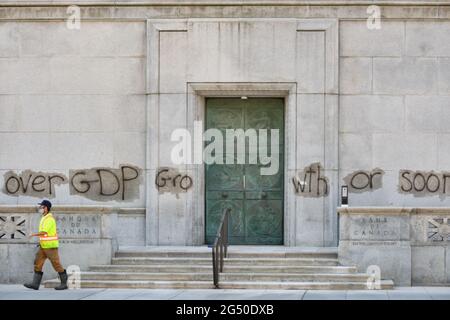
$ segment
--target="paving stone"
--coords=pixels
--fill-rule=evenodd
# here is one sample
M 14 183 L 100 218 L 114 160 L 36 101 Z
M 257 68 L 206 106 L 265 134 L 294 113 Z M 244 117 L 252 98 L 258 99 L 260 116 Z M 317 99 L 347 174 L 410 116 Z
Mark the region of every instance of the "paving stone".
M 303 296 L 303 300 L 346 300 L 346 291 L 334 290 L 310 290 L 306 292 L 307 293 Z
M 121 300 L 132 299 L 133 297 L 142 293 L 142 290 L 130 289 L 107 289 L 102 291 L 88 296 L 84 299 L 82 300 Z
M 366 290 L 358 291 L 360 290 L 356 290 L 354 291 L 347 291 L 347 300 L 388 300 L 389 298 L 385 290 Z
M 136 295 L 134 295 L 128 298 L 128 299 L 133 300 L 163 300 L 176 299 L 177 296 L 181 294 L 184 290 L 163 290 L 165 289 L 160 290 L 156 289 L 157 290 L 142 290 L 142 292 Z
M 85 289 L 58 291 L 48 288 L 42 288 L 38 291 L 29 290 L 18 285 L 0 285 L 0 300 L 118 300 L 388 300 L 450 300 L 450 287 L 397 287 L 392 290 L 270 290 L 228 289 L 106 289 Z

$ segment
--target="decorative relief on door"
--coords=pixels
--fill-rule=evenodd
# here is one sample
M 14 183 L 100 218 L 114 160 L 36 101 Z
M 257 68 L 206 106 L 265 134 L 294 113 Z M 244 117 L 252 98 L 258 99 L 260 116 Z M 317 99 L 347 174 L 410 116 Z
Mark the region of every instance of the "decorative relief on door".
M 261 203 L 257 201 L 249 201 L 249 204 L 247 208 L 248 213 L 247 215 L 247 219 L 249 227 L 248 234 L 249 237 L 254 237 L 277 238 L 282 232 L 282 217 L 280 216 L 282 212 L 281 204 L 278 200 L 272 201 L 268 200 Z

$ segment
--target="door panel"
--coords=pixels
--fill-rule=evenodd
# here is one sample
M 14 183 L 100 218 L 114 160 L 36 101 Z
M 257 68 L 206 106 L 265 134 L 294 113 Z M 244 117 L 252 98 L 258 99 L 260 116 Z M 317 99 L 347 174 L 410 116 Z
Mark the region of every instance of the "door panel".
M 236 190 L 234 191 L 243 190 L 243 185 L 244 167 L 241 165 L 214 164 L 213 164 L 206 166 L 206 175 L 207 191 Z
M 250 164 L 244 165 L 244 171 L 246 178 L 246 190 L 283 190 L 283 177 L 284 167 L 283 158 L 283 154 L 278 154 L 278 161 L 279 162 L 278 169 L 278 174 L 272 175 L 261 175 L 261 168 L 268 168 L 268 165 L 254 164 L 256 165 Z
M 271 150 L 270 131 L 267 137 L 267 144 L 258 150 L 263 151 L 263 154 L 275 152 L 279 165 L 278 172 L 272 175 L 261 175 L 261 167 L 266 167 L 270 165 L 261 165 L 259 154 L 249 153 L 256 151 L 249 148 L 249 138 L 245 139 L 245 154 L 239 154 L 245 157 L 245 164 L 206 164 L 206 243 L 213 243 L 224 208 L 231 208 L 229 239 L 231 244 L 283 244 L 284 156 L 284 104 L 282 99 L 272 98 L 252 98 L 245 100 L 237 98 L 212 98 L 207 100 L 206 117 L 206 129 L 215 128 L 222 131 L 224 146 L 219 152 L 226 149 L 226 143 L 234 143 L 235 141 L 226 138 L 225 129 L 255 129 L 257 134 L 259 129 L 279 129 L 279 139 L 276 145 L 276 150 Z M 234 146 L 235 154 L 226 156 L 235 161 L 240 157 L 236 153 L 236 146 Z M 250 158 L 256 159 L 256 163 L 249 164 Z M 221 159 L 225 159 L 225 155 L 221 155 Z
M 231 244 L 237 244 L 245 242 L 244 222 L 243 199 L 207 199 L 207 203 L 206 207 L 207 211 L 206 220 L 206 242 L 209 244 L 213 243 L 216 236 L 222 215 L 225 208 L 231 208 L 232 214 L 229 224 L 229 240 Z
M 283 221 L 282 216 L 283 215 L 282 200 L 276 200 L 246 199 L 245 204 L 246 233 L 245 235 L 247 243 L 254 244 L 282 244 L 282 225 Z

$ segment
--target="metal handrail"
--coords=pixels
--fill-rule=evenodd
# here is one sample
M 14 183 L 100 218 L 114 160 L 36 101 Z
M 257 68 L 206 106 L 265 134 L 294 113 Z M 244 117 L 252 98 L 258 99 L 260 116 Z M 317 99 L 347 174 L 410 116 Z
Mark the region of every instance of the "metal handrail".
M 219 289 L 219 272 L 223 272 L 224 258 L 228 257 L 227 256 L 228 242 L 228 226 L 229 216 L 231 209 L 229 208 L 225 208 L 218 230 L 214 243 L 212 247 L 213 279 L 214 286 Z

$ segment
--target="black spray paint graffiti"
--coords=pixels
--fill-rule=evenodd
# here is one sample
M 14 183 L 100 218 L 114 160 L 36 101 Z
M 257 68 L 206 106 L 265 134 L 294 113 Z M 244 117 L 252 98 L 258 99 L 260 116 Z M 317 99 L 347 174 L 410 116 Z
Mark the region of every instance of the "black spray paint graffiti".
M 9 170 L 4 176 L 4 181 L 3 192 L 8 195 L 14 196 L 25 195 L 30 196 L 54 198 L 55 194 L 54 185 L 60 185 L 67 182 L 67 177 L 61 174 L 55 173 L 34 172 L 30 170 L 26 170 L 19 174 Z
M 40 198 L 54 198 L 56 195 L 54 186 L 69 183 L 70 195 L 76 195 L 99 201 L 106 201 L 115 200 L 119 201 L 132 200 L 139 197 L 139 186 L 142 180 L 141 169 L 131 165 L 121 165 L 119 169 L 105 168 L 96 168 L 81 170 L 69 170 L 69 180 L 65 175 L 57 173 L 51 173 L 35 172 L 30 170 L 26 170 L 19 174 L 9 171 L 4 176 L 4 181 L 3 192 L 8 195 L 13 196 L 25 195 Z
M 378 189 L 382 188 L 382 184 L 384 172 L 381 168 L 376 168 L 370 171 L 362 170 L 353 172 L 348 175 L 343 179 L 345 183 L 348 187 L 348 191 L 354 193 L 361 193 Z
M 400 193 L 412 194 L 417 197 L 431 195 L 438 195 L 443 198 L 449 191 L 450 172 L 435 172 L 433 171 L 429 172 L 406 170 L 401 170 L 399 174 L 399 182 L 398 189 Z
M 70 170 L 70 195 L 82 195 L 92 200 L 103 201 L 116 200 L 120 201 L 136 199 L 139 196 L 140 169 L 130 165 L 121 165 L 119 169 L 103 168 L 105 167 L 94 168 L 86 170 Z
M 155 180 L 155 185 L 159 192 L 160 193 L 164 193 L 166 192 L 174 194 L 178 197 L 180 192 L 185 192 L 193 186 L 193 180 L 189 175 L 180 173 L 176 169 L 167 167 L 160 167 L 157 172 Z
M 323 172 L 324 170 L 319 163 L 313 163 L 305 168 L 295 176 L 292 179 L 293 184 L 295 189 L 295 193 L 301 196 L 308 197 L 323 197 L 328 195 L 329 191 L 328 182 L 328 178 L 321 175 L 321 171 Z

